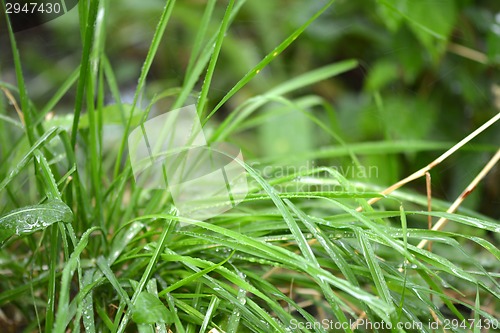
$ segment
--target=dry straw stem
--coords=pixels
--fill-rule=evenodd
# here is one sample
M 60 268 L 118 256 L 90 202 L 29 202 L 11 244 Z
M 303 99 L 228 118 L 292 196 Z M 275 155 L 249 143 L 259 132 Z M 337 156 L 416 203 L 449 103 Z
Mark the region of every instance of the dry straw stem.
M 478 184 L 487 174 L 495 165 L 500 159 L 500 148 L 496 153 L 485 166 L 481 171 L 452 204 L 447 211 L 447 213 L 452 213 L 456 211 L 456 210 L 465 199 L 475 188 Z M 448 219 L 444 218 L 440 218 L 436 224 L 432 228 L 432 230 L 441 230 L 447 223 Z M 419 243 L 417 247 L 421 249 L 429 242 L 426 238 Z
M 439 164 L 454 153 L 463 146 L 500 119 L 500 112 L 493 117 L 440 156 L 426 166 L 394 184 L 379 193 L 383 195 L 388 195 L 401 187 L 414 180 L 424 176 L 434 167 Z M 453 204 L 448 211 L 453 208 L 454 210 L 458 207 L 468 194 L 467 189 L 472 188 L 472 190 L 493 166 L 498 161 L 499 153 L 496 154 L 456 201 L 457 205 Z M 446 219 L 440 219 L 432 229 L 433 230 L 438 230 L 443 227 L 446 222 Z M 262 278 L 266 279 L 280 269 L 278 267 L 274 267 L 263 275 Z M 383 197 L 371 198 L 367 203 L 371 205 L 383 198 Z M 307 242 L 311 245 L 317 241 L 316 239 L 312 239 Z M 422 248 L 428 243 L 423 241 L 419 244 Z M 356 209 L 359 212 L 363 210 L 361 206 Z M 363 313 L 359 319 L 364 318 Z M 358 326 L 354 322 L 353 327 Z
M 394 184 L 380 193 L 386 196 L 406 184 L 421 177 L 426 176 L 428 192 L 430 188 L 429 183 L 430 179 L 429 172 L 432 168 L 439 164 L 475 137 L 500 119 L 500 113 L 498 113 L 488 121 L 481 126 L 459 142 L 428 165 Z M 453 213 L 486 175 L 500 159 L 500 148 L 481 171 L 448 209 L 446 213 Z M 445 218 L 441 218 L 432 228 L 432 230 L 441 230 L 446 224 L 448 220 Z M 359 324 L 366 316 L 366 312 L 363 312 L 351 326 L 351 329 L 356 329 Z M 421 249 L 425 247 L 429 241 L 424 239 L 416 246 Z M 382 198 L 372 198 L 367 202 L 371 205 Z M 362 207 L 358 207 L 356 211 L 362 211 Z
M 465 46 L 453 43 L 449 43 L 448 48 L 449 51 L 463 57 L 473 61 L 475 61 L 482 64 L 488 64 L 488 58 L 485 54 L 473 49 L 466 47 Z
M 423 168 L 417 171 L 405 178 L 392 185 L 379 193 L 383 195 L 388 195 L 401 187 L 414 180 L 424 176 L 428 172 L 437 165 L 439 164 L 454 153 L 463 146 L 485 130 L 493 124 L 500 119 L 500 113 L 498 113 L 488 121 L 481 126 L 459 142 L 436 159 Z M 370 206 L 383 198 L 382 197 L 373 198 L 367 201 Z M 362 207 L 358 207 L 356 211 L 362 211 Z
M 0 88 L 2 90 L 9 101 L 14 107 L 23 125 L 25 127 L 24 116 L 16 101 L 16 100 L 9 90 L 7 88 L 1 87 Z

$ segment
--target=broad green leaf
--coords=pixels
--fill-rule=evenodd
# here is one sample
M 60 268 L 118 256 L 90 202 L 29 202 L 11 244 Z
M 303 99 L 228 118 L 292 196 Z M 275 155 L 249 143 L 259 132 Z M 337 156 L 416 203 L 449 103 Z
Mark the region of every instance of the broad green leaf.
M 165 323 L 169 324 L 173 322 L 173 317 L 169 310 L 165 306 L 158 298 L 151 294 L 147 292 L 141 292 L 139 295 L 134 308 L 132 316 L 133 321 L 138 324 L 144 324 Z
M 19 236 L 42 230 L 56 222 L 61 222 L 70 223 L 73 218 L 72 210 L 63 202 L 59 200 L 54 200 L 43 204 L 28 206 L 18 209 L 12 211 L 0 218 L 0 244 L 1 244 L 12 236 L 15 235 Z

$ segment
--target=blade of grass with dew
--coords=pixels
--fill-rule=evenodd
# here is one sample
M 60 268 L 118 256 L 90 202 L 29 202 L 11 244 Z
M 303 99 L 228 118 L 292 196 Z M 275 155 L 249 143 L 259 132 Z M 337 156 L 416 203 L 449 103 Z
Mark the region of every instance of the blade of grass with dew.
M 255 303 L 249 300 L 245 306 L 239 302 L 236 296 L 233 295 L 234 291 L 232 286 L 220 280 L 212 278 L 208 275 L 204 274 L 201 278 L 210 289 L 221 297 L 229 301 L 238 307 L 242 315 L 251 319 L 250 322 L 256 321 L 256 325 L 261 325 L 260 321 L 252 311 L 256 312 L 264 319 L 268 321 L 272 320 L 268 313 L 264 311 Z M 237 274 L 221 266 L 215 270 L 225 278 L 239 287 L 249 292 L 254 293 L 268 303 L 273 304 L 273 301 L 258 290 L 249 284 Z M 176 261 L 181 262 L 191 270 L 199 272 L 200 268 L 206 266 L 206 269 L 216 264 L 207 261 L 190 257 L 180 256 L 172 254 L 161 255 L 165 261 Z M 284 332 L 283 328 L 276 323 L 271 324 L 277 331 Z M 273 309 L 280 312 L 280 308 L 276 307 Z M 197 313 L 199 313 L 197 309 L 193 308 L 191 309 Z M 201 314 L 199 318 L 203 318 Z
M 24 154 L 24 155 L 14 168 L 9 172 L 7 177 L 0 183 L 0 191 L 2 191 L 13 179 L 27 164 L 31 158 L 35 150 L 41 147 L 49 142 L 52 138 L 58 134 L 61 130 L 57 128 L 53 128 L 42 135 L 32 146 L 27 153 Z M 8 167 L 7 163 L 5 166 Z
M 125 128 L 122 141 L 119 148 L 114 170 L 114 178 L 118 177 L 122 157 L 130 130 L 131 124 L 135 109 L 139 100 L 140 95 L 145 85 L 147 76 L 157 52 L 168 22 L 175 4 L 175 0 L 168 0 L 161 15 L 160 19 L 154 33 L 153 38 L 141 70 L 141 72 L 135 92 L 132 104 L 131 113 Z
M 208 115 L 203 122 L 202 126 L 212 117 L 219 108 L 237 92 L 244 86 L 256 75 L 269 64 L 272 60 L 286 49 L 297 37 L 301 35 L 303 31 L 323 13 L 327 9 L 335 2 L 331 0 L 318 11 L 312 17 L 296 30 L 272 51 L 266 55 L 262 61 L 260 62 L 252 69 L 240 80 L 238 81 L 222 99 Z
M 254 111 L 266 103 L 274 97 L 278 97 L 296 90 L 326 79 L 346 72 L 355 68 L 359 65 L 356 60 L 346 60 L 341 62 L 322 67 L 298 76 L 285 83 L 280 84 L 263 95 L 257 96 L 248 101 L 254 101 L 249 111 L 243 113 L 234 111 L 218 127 L 211 136 L 210 141 L 224 140 L 233 130 Z
M 481 238 L 474 236 L 461 234 L 457 233 L 440 231 L 431 231 L 424 229 L 407 229 L 407 237 L 414 239 L 420 239 L 424 238 L 432 240 L 458 248 L 461 252 L 465 253 L 466 252 L 459 244 L 455 239 L 459 238 L 463 238 L 468 240 L 477 244 L 493 255 L 500 262 L 500 250 L 491 243 Z M 475 261 L 471 261 L 475 265 L 481 265 Z M 393 236 L 397 236 L 397 231 Z M 486 273 L 483 270 L 482 274 Z M 494 280 L 491 282 L 496 283 Z
M 202 49 L 203 40 L 205 39 L 206 32 L 208 31 L 210 20 L 211 19 L 216 2 L 216 0 L 207 1 L 204 13 L 200 22 L 200 26 L 198 30 L 194 41 L 193 46 L 188 63 L 186 70 L 186 78 L 191 76 L 196 59 L 200 56 L 200 52 Z
M 395 316 L 397 313 L 396 308 L 394 307 L 392 298 L 384 276 L 384 274 L 376 258 L 375 252 L 369 242 L 362 229 L 356 227 L 354 230 L 361 245 L 366 262 L 376 289 L 379 295 L 385 302 L 387 304 L 391 306 L 390 314 L 389 318 L 390 318 L 393 325 L 397 325 Z
M 21 104 L 21 108 L 23 115 L 25 129 L 28 139 L 30 145 L 34 144 L 37 138 L 37 136 L 34 130 L 31 111 L 29 99 L 27 89 L 25 83 L 21 64 L 21 60 L 19 50 L 15 39 L 13 30 L 11 24 L 9 15 L 5 15 L 6 20 L 7 24 L 7 28 L 10 41 L 13 58 L 16 77 L 17 83 L 17 88 L 19 92 Z M 6 13 L 5 5 L 5 1 L 2 0 L 2 8 L 4 13 Z
M 296 214 L 300 214 L 288 199 L 284 199 L 284 202 L 274 195 L 269 193 L 270 197 L 278 208 L 294 237 L 305 259 L 309 261 L 317 267 L 315 268 L 321 269 L 316 257 L 295 220 L 289 211 L 285 208 L 285 204 L 292 208 L 292 209 Z M 317 283 L 320 286 L 329 302 L 334 313 L 338 320 L 342 323 L 343 327 L 348 323 L 347 319 L 339 306 L 347 307 L 324 281 L 320 279 Z M 352 331 L 347 328 L 348 333 Z M 314 276 L 310 276 L 316 280 Z
M 378 314 L 383 318 L 388 310 L 387 306 L 378 299 L 341 279 L 324 270 L 317 268 L 304 258 L 284 249 L 252 238 L 229 229 L 221 228 L 212 224 L 199 221 L 195 221 L 183 218 L 176 218 L 184 223 L 193 224 L 222 235 L 228 238 L 217 237 L 211 241 L 234 249 L 249 253 L 255 256 L 262 256 L 270 260 L 280 262 L 285 265 L 294 269 L 306 270 L 312 276 L 321 277 L 323 280 L 365 302 Z M 149 215 L 139 217 L 133 220 L 138 221 L 153 218 L 173 218 L 169 215 L 161 214 Z M 197 234 L 197 238 L 212 239 L 212 237 L 206 234 Z M 245 166 L 249 170 L 249 166 Z
M 322 246 L 328 254 L 332 260 L 350 283 L 357 287 L 361 287 L 354 273 L 346 259 L 342 255 L 338 247 L 332 242 L 327 234 L 320 228 L 316 224 L 313 218 L 311 218 L 304 213 L 295 206 L 288 200 L 285 200 L 287 204 L 292 210 L 300 219 Z
M 78 79 L 80 74 L 80 68 L 75 69 L 61 85 L 58 90 L 54 93 L 50 99 L 42 109 L 41 109 L 37 118 L 34 122 L 34 125 L 40 124 L 44 119 L 47 114 L 52 111 L 59 101 L 67 94 L 69 90 L 75 83 Z
M 90 0 L 89 7 L 88 16 L 86 16 L 84 34 L 82 56 L 80 64 L 80 70 L 76 94 L 75 100 L 74 115 L 71 136 L 71 144 L 73 148 L 76 146 L 76 142 L 78 131 L 78 126 L 80 115 L 82 110 L 85 88 L 89 79 L 89 70 L 91 50 L 93 43 L 94 33 L 97 14 L 99 4 L 99 0 Z M 81 12 L 87 12 L 85 9 Z
M 90 216 L 90 205 L 89 201 L 84 198 L 88 197 L 86 190 L 84 186 L 81 182 L 80 171 L 77 164 L 75 153 L 71 144 L 70 137 L 67 131 L 60 130 L 58 134 L 62 144 L 68 160 L 69 166 L 77 168 L 72 180 L 68 185 L 65 194 L 65 200 L 71 207 L 73 203 L 73 193 L 72 189 L 74 185 L 75 190 L 77 207 L 76 211 L 79 218 L 82 222 L 86 226 Z
M 244 273 L 246 273 L 248 277 L 252 279 L 252 284 L 256 286 L 260 290 L 278 301 L 285 301 L 288 305 L 293 307 L 304 319 L 311 323 L 317 322 L 317 319 L 298 304 L 292 299 L 288 297 L 275 286 L 264 279 L 260 276 L 250 271 Z M 291 322 L 291 320 L 283 320 L 284 323 Z
M 172 109 L 176 109 L 182 106 L 185 102 L 189 95 L 193 90 L 203 71 L 209 62 L 211 58 L 211 53 L 213 50 L 213 46 L 217 38 L 217 33 L 211 38 L 210 38 L 201 52 L 199 58 L 195 62 L 193 66 L 191 71 L 185 76 L 181 91 L 180 92 L 178 97 L 173 105 Z M 245 4 L 246 0 L 242 0 L 237 2 L 233 8 L 230 15 L 229 21 L 232 22 L 242 6 Z
M 165 247 L 167 237 L 172 233 L 175 227 L 176 223 L 172 220 L 167 220 L 166 225 L 158 241 L 157 246 L 140 280 L 137 288 L 132 297 L 131 302 L 132 306 L 136 303 L 137 298 L 142 291 L 150 277 L 153 271 L 153 269 Z M 131 314 L 132 307 L 130 305 L 124 316 L 121 320 L 117 332 L 123 332 L 125 329 L 130 318 Z M 117 318 L 120 318 L 122 316 L 117 314 Z
M 48 298 L 45 316 L 45 331 L 51 331 L 54 321 L 54 316 L 56 297 L 56 272 L 58 265 L 58 258 L 60 250 L 59 231 L 56 225 L 52 225 L 49 229 L 49 234 L 51 246 L 50 250 L 49 275 L 49 279 L 47 291 L 47 298 Z M 42 153 L 38 149 L 34 151 L 35 165 L 39 165 L 41 170 L 39 174 L 41 178 L 48 198 L 52 201 L 56 200 L 61 203 L 61 195 L 57 187 L 57 185 L 49 165 Z M 63 228 L 61 228 L 61 232 L 66 258 L 68 258 L 68 246 Z M 71 221 L 73 216 L 71 210 L 66 205 L 66 210 L 70 211 Z
M 93 296 L 94 297 L 92 290 L 83 299 L 80 306 L 78 306 L 78 311 L 77 315 L 75 319 L 75 327 L 80 322 L 80 318 L 82 318 L 84 328 L 86 333 L 95 333 L 96 331 L 95 325 L 94 308 Z M 90 270 L 86 270 L 83 276 L 82 281 L 82 287 L 89 286 L 94 280 L 94 275 L 95 271 L 92 269 Z
M 407 231 L 408 233 L 406 214 L 403 206 L 401 203 L 400 207 L 400 211 L 401 229 L 403 236 L 403 241 L 404 251 L 407 252 L 408 250 L 408 236 Z M 406 290 L 407 272 L 406 265 L 404 268 L 404 277 L 403 292 L 401 296 L 401 299 L 398 310 L 398 316 L 399 320 L 401 319 L 403 306 L 404 304 L 405 296 L 404 291 Z
M 226 327 L 226 331 L 231 332 L 237 332 L 240 323 L 241 315 L 240 306 L 234 306 Z M 240 305 L 245 306 L 247 299 L 247 292 L 246 288 L 238 287 L 236 298 Z M 234 264 L 230 264 L 233 270 L 241 280 L 247 282 L 247 276 L 237 268 Z
M 59 295 L 59 299 L 57 312 L 55 325 L 53 331 L 55 333 L 62 333 L 66 332 L 66 321 L 72 318 L 67 319 L 65 315 L 68 311 L 69 305 L 70 285 L 71 279 L 78 265 L 79 258 L 86 246 L 87 246 L 90 234 L 99 229 L 98 227 L 94 227 L 87 230 L 82 236 L 79 243 L 72 253 L 70 258 L 64 267 L 61 280 L 61 291 Z
M 257 102 L 252 106 L 251 110 L 255 110 L 266 103 L 266 102 L 273 97 L 281 96 L 290 92 L 338 75 L 358 67 L 358 62 L 355 60 L 346 60 L 344 61 L 325 66 L 298 76 L 277 86 L 262 96 L 256 96 L 253 100 Z M 224 140 L 237 126 L 240 123 L 252 113 L 250 112 L 240 113 L 235 111 L 231 113 L 229 117 L 225 119 L 213 134 L 209 141 Z M 234 121 L 237 116 L 238 121 Z
M 433 274 L 426 267 L 422 265 L 421 260 L 425 261 L 432 266 L 437 267 L 453 275 L 457 274 L 459 272 L 462 279 L 469 282 L 475 283 L 479 282 L 474 277 L 455 265 L 445 258 L 424 250 L 418 248 L 410 244 L 407 244 L 408 252 L 399 252 L 407 258 L 409 262 L 413 264 L 427 272 Z M 383 226 L 378 226 L 378 229 L 366 230 L 365 232 L 367 237 L 371 240 L 389 247 L 394 248 L 397 239 L 393 239 L 391 233 L 385 230 Z M 437 241 L 438 237 L 433 240 Z M 383 237 L 379 236 L 383 233 Z M 400 249 L 398 245 L 396 249 Z M 451 240 L 447 241 L 451 243 Z
M 210 266 L 202 270 L 183 279 L 176 282 L 160 292 L 158 296 L 162 296 L 175 290 L 189 283 L 194 281 L 200 277 L 207 274 L 212 271 L 217 269 L 223 265 L 231 258 L 233 254 L 231 254 L 225 259 L 219 263 L 212 266 Z
M 148 282 L 147 287 L 147 291 L 151 294 L 159 300 L 157 288 L 157 283 L 156 279 L 153 278 Z M 157 333 L 167 333 L 165 323 L 156 322 L 155 326 Z M 173 316 L 171 312 L 169 311 L 170 322 L 169 323 L 170 325 L 173 321 Z
M 92 66 L 87 67 L 87 78 L 85 86 L 87 111 L 89 122 L 88 144 L 89 152 L 90 177 L 92 186 L 92 191 L 95 201 L 95 207 L 93 211 L 93 218 L 103 231 L 105 235 L 107 234 L 104 222 L 102 202 L 102 187 L 101 183 L 102 167 L 102 143 L 100 138 L 103 138 L 102 127 L 102 103 L 104 96 L 104 87 L 102 84 L 102 74 L 101 56 L 104 52 L 104 45 L 106 34 L 106 26 L 108 11 L 107 1 L 99 1 L 96 9 L 96 16 L 93 20 L 94 27 L 92 32 L 93 36 L 91 43 L 89 59 L 88 60 Z M 97 111 L 94 100 L 97 94 Z M 107 243 L 104 243 L 105 250 Z
M 120 283 L 111 269 L 106 259 L 101 255 L 97 260 L 97 265 L 101 271 L 113 287 L 117 292 L 120 297 L 121 301 L 127 304 L 131 307 L 133 306 L 131 301 L 127 293 L 122 287 Z
M 1 232 L 0 237 L 0 243 L 4 242 L 10 237 L 15 235 L 20 236 L 44 229 L 57 222 L 61 222 L 70 223 L 72 220 L 72 213 L 68 206 L 59 200 L 51 200 L 46 203 L 37 205 L 23 207 L 12 211 L 0 218 L 0 228 Z
M 434 217 L 445 218 L 451 221 L 457 222 L 472 227 L 490 231 L 496 233 L 500 233 L 500 227 L 494 220 L 490 221 L 484 220 L 476 217 L 472 217 L 460 214 L 454 213 L 453 214 L 444 212 L 422 212 L 413 212 L 416 214 L 428 216 L 429 215 Z
M 198 101 L 197 105 L 198 117 L 202 115 L 205 108 L 208 94 L 217 61 L 221 50 L 225 35 L 229 25 L 230 14 L 231 14 L 234 4 L 235 0 L 229 0 L 229 3 L 227 7 L 221 23 L 219 31 L 217 36 L 208 67 L 207 71 L 205 75 L 203 84 Z
M 346 278 L 353 286 L 360 287 L 360 285 L 354 273 L 351 269 L 349 263 L 343 257 L 338 248 L 321 229 L 315 224 L 314 219 L 310 218 L 303 212 L 286 200 L 288 205 L 291 207 L 294 212 L 311 232 L 314 236 L 314 237 L 322 246 L 336 265 Z M 369 319 L 372 321 L 376 320 L 373 316 L 371 311 L 363 304 L 362 306 L 364 311 L 369 314 Z M 351 313 L 352 317 L 355 315 Z
M 165 298 L 166 298 L 168 304 L 173 314 L 174 318 L 174 323 L 176 331 L 180 333 L 186 333 L 184 328 L 178 315 L 178 311 L 173 297 L 169 294 L 167 294 Z
M 413 263 L 418 264 L 413 256 L 409 252 L 405 250 L 404 246 L 401 245 L 399 241 L 393 239 L 386 234 L 383 225 L 374 224 L 373 222 L 355 209 L 349 207 L 339 202 L 329 198 L 321 198 L 327 201 L 340 208 L 353 216 L 357 220 L 363 223 L 366 228 L 372 231 L 374 235 L 375 235 L 385 242 L 387 246 L 391 247 L 406 258 Z
M 215 296 L 212 296 L 204 318 L 202 324 L 200 328 L 199 333 L 203 333 L 207 331 L 206 330 L 212 318 L 217 310 L 218 306 L 220 302 L 220 299 L 214 295 Z

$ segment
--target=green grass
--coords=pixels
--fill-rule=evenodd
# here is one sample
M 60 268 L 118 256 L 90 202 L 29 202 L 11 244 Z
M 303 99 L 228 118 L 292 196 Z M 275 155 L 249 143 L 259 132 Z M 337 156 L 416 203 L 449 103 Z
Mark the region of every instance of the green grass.
M 423 328 L 405 330 L 431 332 L 436 318 L 451 331 L 464 332 L 470 329 L 450 322 L 451 317 L 468 324 L 475 318 L 475 333 L 488 323 L 498 325 L 500 306 L 500 252 L 496 245 L 500 228 L 497 220 L 482 213 L 477 207 L 462 208 L 456 213 L 444 213 L 455 198 L 449 193 L 448 200 L 433 198 L 431 212 L 427 212 L 427 196 L 407 187 L 385 196 L 378 194 L 391 183 L 363 176 L 350 176 L 335 166 L 338 162 L 359 171 L 376 163 L 385 178 L 399 180 L 397 156 L 432 156 L 445 151 L 455 143 L 438 137 L 409 138 L 396 136 L 407 131 L 389 123 L 391 99 L 378 84 L 371 86 L 378 117 L 387 127 L 382 139 L 353 140 L 339 128 L 340 116 L 329 99 L 307 89 L 362 68 L 358 59 L 331 61 L 293 75 L 282 69 L 295 44 L 325 15 L 334 1 L 325 2 L 310 15 L 288 29 L 268 32 L 263 44 L 271 46 L 248 68 L 242 56 L 237 79 L 220 71 L 230 61 L 224 47 L 245 50 L 230 30 L 240 16 L 270 8 L 243 1 L 209 2 L 193 7 L 167 0 L 148 44 L 131 105 L 122 101 L 119 78 L 121 74 L 107 48 L 116 33 L 107 26 L 116 21 L 110 1 L 84 0 L 79 2 L 81 60 L 43 103 L 31 100 L 26 81 L 24 56 L 11 29 L 9 33 L 16 84 L 0 82 L 19 101 L 24 120 L 18 120 L 7 98 L 0 100 L 0 323 L 7 332 L 187 332 L 304 332 L 355 331 L 351 326 L 359 318 L 394 328 L 381 331 L 396 331 L 399 323 L 421 323 Z M 136 186 L 126 148 L 128 134 L 153 107 L 170 99 L 172 109 L 183 106 L 191 95 L 197 97 L 197 109 L 211 142 L 229 141 L 242 147 L 250 190 L 244 201 L 233 209 L 203 222 L 178 215 L 168 191 L 144 189 Z M 190 53 L 178 84 L 156 86 L 148 81 L 177 19 L 191 25 Z M 258 153 L 259 127 L 276 122 L 290 131 L 290 142 L 309 129 L 313 135 L 304 138 L 310 149 L 281 151 L 279 146 L 267 156 Z M 427 33 L 441 41 L 450 38 L 446 31 L 432 26 L 424 18 L 405 13 L 384 1 L 377 8 L 395 10 L 428 47 Z M 462 150 L 484 158 L 499 148 L 496 141 L 470 143 Z M 426 230 L 427 215 L 451 221 L 445 230 Z M 279 117 L 297 111 L 300 127 L 291 127 Z M 46 117 L 55 109 L 68 107 L 64 99 L 72 98 L 71 113 Z M 411 164 L 411 173 L 433 160 L 429 159 Z M 219 80 L 232 82 L 219 98 Z M 433 242 L 432 249 L 416 246 L 423 238 Z M 337 323 L 343 329 L 333 330 L 317 323 Z M 372 207 L 366 202 L 375 196 L 383 199 Z M 256 82 L 269 86 L 261 92 L 251 83 Z M 114 97 L 114 107 L 105 105 L 107 95 Z M 112 144 L 106 141 L 111 133 L 119 136 Z M 316 161 L 312 167 L 301 168 L 306 161 Z M 266 171 L 289 168 L 287 174 Z M 184 15 L 193 10 L 199 20 Z M 385 159 L 395 162 L 391 170 Z

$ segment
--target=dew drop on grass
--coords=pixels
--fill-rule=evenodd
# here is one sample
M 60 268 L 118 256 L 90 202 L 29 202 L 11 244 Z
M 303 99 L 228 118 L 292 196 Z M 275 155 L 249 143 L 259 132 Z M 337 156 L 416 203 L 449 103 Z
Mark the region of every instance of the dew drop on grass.
M 65 203 L 60 200 L 52 200 L 42 204 L 23 207 L 12 211 L 1 217 L 0 218 L 0 245 L 12 236 L 16 235 L 19 236 L 42 230 L 56 222 L 62 222 L 69 223 L 73 220 L 73 215 L 71 210 Z
M 442 287 L 443 285 L 443 288 L 450 288 L 450 285 L 444 280 L 442 281 L 441 282 Z

